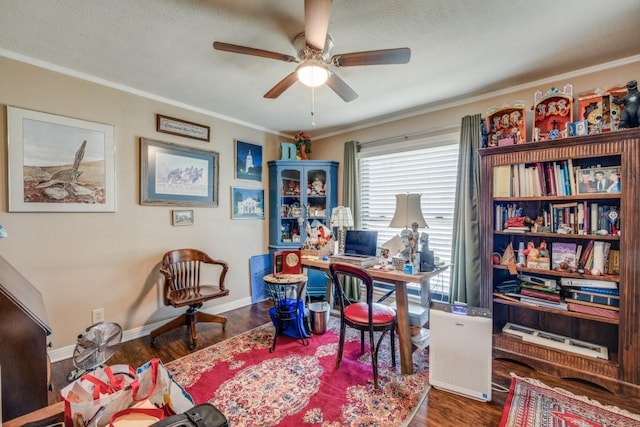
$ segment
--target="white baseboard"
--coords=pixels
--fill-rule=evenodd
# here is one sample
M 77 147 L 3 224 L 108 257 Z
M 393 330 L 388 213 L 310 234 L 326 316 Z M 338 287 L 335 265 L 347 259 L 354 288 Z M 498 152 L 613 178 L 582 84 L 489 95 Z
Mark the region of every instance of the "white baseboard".
M 124 342 L 143 337 L 148 336 L 151 331 L 167 322 L 171 317 L 166 319 L 139 327 L 123 331 L 122 341 Z M 218 314 L 249 305 L 251 305 L 251 297 L 240 299 L 208 309 L 204 309 L 203 312 L 211 314 Z M 52 363 L 67 359 L 72 357 L 76 344 L 71 345 L 48 351 L 48 353 Z

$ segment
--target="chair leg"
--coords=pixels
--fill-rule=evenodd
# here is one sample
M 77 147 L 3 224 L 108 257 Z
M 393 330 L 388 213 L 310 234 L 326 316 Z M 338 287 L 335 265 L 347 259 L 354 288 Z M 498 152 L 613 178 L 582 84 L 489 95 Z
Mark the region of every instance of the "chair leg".
M 154 345 L 156 341 L 156 337 L 164 333 L 174 329 L 185 325 L 189 325 L 189 321 L 188 318 L 187 313 L 183 313 L 182 315 L 155 329 L 150 332 L 151 344 Z
M 338 351 L 335 368 L 338 369 L 343 355 L 344 344 L 346 331 L 346 326 L 343 322 L 341 325 L 340 332 L 339 344 Z
M 362 356 L 365 352 L 364 342 L 365 334 L 364 330 L 361 330 L 361 354 Z
M 372 329 L 369 332 L 370 349 L 372 361 L 373 374 L 374 380 L 374 389 L 378 389 L 378 370 L 377 359 L 378 347 L 374 340 L 374 333 Z
M 392 365 L 395 369 L 396 365 L 396 361 L 395 344 L 395 328 L 392 328 L 390 332 L 391 347 L 392 357 Z
M 191 339 L 189 346 L 190 349 L 192 350 L 196 347 L 197 343 L 197 338 L 196 321 L 197 313 L 193 313 L 187 312 L 187 315 L 190 333 Z
M 225 330 L 227 321 L 228 321 L 226 317 L 202 312 L 198 311 L 196 317 L 197 315 L 197 322 L 201 322 L 218 323 L 222 325 L 223 332 Z

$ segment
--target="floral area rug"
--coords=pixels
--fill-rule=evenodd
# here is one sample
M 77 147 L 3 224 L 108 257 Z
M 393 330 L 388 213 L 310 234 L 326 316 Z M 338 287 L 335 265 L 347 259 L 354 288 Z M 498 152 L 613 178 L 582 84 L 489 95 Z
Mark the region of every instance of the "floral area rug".
M 317 426 L 326 427 L 349 426 L 405 426 L 428 392 L 428 350 L 419 350 L 413 353 L 414 374 L 409 376 L 400 374 L 400 361 L 396 338 L 397 366 L 392 368 L 388 334 L 379 352 L 379 390 L 374 390 L 369 346 L 365 343 L 365 354 L 360 357 L 360 333 L 349 328 L 340 369 L 335 369 L 339 332 L 339 320 L 331 317 L 326 334 L 311 336 L 308 346 L 303 346 L 300 341 L 286 336 L 279 337 L 274 353 L 268 352 L 275 330 L 270 323 L 167 364 L 175 380 L 189 392 L 196 403 L 210 402 L 221 410 L 228 418 L 231 426 Z
M 528 378 L 521 378 L 514 375 L 499 427 L 545 427 L 549 426 L 576 427 L 611 427 L 615 426 L 626 427 L 640 427 L 640 416 L 631 413 L 614 406 L 605 406 L 596 401 L 583 396 L 577 396 L 567 391 L 557 388 L 551 388 L 536 380 Z

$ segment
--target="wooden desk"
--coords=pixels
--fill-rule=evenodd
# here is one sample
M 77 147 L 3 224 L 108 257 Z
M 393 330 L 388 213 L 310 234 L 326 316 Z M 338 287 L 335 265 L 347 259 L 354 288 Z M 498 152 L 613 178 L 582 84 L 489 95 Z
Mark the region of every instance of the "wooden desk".
M 413 374 L 412 351 L 412 346 L 410 338 L 410 327 L 408 307 L 408 300 L 407 283 L 419 283 L 421 290 L 421 305 L 428 308 L 430 297 L 430 279 L 446 270 L 449 266 L 443 266 L 431 272 L 423 272 L 411 275 L 405 274 L 397 270 L 386 271 L 379 269 L 370 268 L 366 270 L 374 280 L 381 282 L 392 284 L 395 286 L 395 294 L 397 309 L 398 339 L 400 346 L 401 370 L 403 374 Z M 307 268 L 316 269 L 329 274 L 329 262 L 317 259 L 302 258 L 302 267 Z

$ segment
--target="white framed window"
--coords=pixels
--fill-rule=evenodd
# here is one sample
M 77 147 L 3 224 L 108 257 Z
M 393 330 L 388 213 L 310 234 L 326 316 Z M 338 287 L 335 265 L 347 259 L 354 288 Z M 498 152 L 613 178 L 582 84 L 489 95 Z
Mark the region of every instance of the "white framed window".
M 420 193 L 422 212 L 429 227 L 418 230 L 429 234 L 429 248 L 439 260 L 450 264 L 451 258 L 453 220 L 458 162 L 459 132 L 446 134 L 399 143 L 362 145 L 359 155 L 362 229 L 378 231 L 378 246 L 400 233 L 401 229 L 389 227 L 395 208 L 395 195 L 405 193 Z M 431 280 L 431 288 L 434 299 L 448 298 L 451 272 L 447 271 Z

